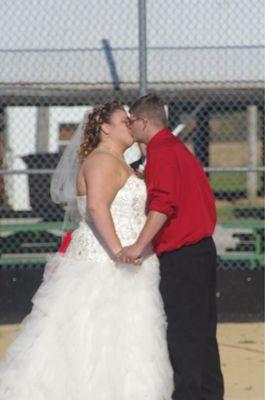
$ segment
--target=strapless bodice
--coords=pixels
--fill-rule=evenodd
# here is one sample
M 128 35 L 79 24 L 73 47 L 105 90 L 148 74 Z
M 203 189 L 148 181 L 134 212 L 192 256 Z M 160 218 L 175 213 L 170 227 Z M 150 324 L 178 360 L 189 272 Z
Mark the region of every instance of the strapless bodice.
M 131 175 L 127 180 L 123 187 L 119 190 L 111 206 L 111 212 L 116 231 L 120 239 L 123 246 L 133 243 L 137 238 L 145 222 L 146 187 L 144 181 L 139 178 L 135 175 Z M 91 218 L 87 210 L 87 201 L 86 196 L 77 196 L 77 201 L 79 212 L 82 218 L 78 228 L 75 232 L 68 251 L 78 256 L 92 258 L 101 258 L 109 257 L 106 252 L 105 246 L 98 234 Z

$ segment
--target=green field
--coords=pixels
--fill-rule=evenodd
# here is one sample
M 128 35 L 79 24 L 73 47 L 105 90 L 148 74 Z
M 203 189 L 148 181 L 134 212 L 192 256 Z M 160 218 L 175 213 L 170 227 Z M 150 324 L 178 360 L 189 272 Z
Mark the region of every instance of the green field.
M 244 172 L 215 172 L 210 174 L 210 181 L 212 189 L 216 192 L 228 192 L 246 191 L 247 179 L 247 174 Z M 258 190 L 260 190 L 262 185 L 262 176 L 261 178 L 262 173 L 258 173 Z M 228 199 L 229 201 L 229 196 Z
M 257 198 L 257 204 L 250 206 L 246 197 L 233 197 L 233 199 L 228 195 L 242 192 L 246 193 L 247 185 L 247 174 L 243 172 L 217 172 L 210 174 L 210 183 L 212 188 L 215 193 L 225 193 L 226 195 L 223 204 L 217 204 L 218 223 L 221 223 L 238 219 L 234 214 L 235 209 L 256 208 L 262 208 L 262 198 L 260 197 Z M 258 191 L 261 191 L 262 187 L 262 173 L 258 173 Z M 246 219 L 248 216 L 248 212 L 246 209 Z

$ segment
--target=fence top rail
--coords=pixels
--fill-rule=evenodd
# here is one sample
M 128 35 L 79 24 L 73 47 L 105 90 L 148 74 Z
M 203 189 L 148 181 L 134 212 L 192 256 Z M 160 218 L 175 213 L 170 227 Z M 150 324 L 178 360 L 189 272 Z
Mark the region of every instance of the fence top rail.
M 265 166 L 262 166 L 258 167 L 229 167 L 231 168 L 223 167 L 205 167 L 203 168 L 205 172 L 221 172 L 225 173 L 242 172 L 265 172 Z M 53 174 L 55 170 L 56 169 L 49 169 L 45 168 L 47 169 L 23 169 L 25 170 L 17 169 L 0 169 L 0 175 L 19 175 L 23 174 L 27 175 L 42 174 Z

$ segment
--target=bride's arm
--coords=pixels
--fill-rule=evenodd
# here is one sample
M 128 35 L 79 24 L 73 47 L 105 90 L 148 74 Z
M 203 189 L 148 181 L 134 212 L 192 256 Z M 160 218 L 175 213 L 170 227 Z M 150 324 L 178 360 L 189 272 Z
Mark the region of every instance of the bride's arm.
M 120 188 L 121 181 L 120 168 L 119 164 L 109 156 L 103 155 L 98 155 L 91 158 L 84 167 L 84 174 L 87 190 L 87 208 L 92 220 L 95 225 L 97 230 L 113 256 L 121 250 L 122 246 L 116 232 L 110 209 L 111 204 Z

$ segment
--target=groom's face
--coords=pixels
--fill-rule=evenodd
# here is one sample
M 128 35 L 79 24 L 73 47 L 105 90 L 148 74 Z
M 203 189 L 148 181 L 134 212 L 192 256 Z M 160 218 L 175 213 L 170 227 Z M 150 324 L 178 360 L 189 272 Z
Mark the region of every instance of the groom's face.
M 137 116 L 133 114 L 131 114 L 130 117 L 130 125 L 131 133 L 135 141 L 140 142 L 142 142 L 145 136 L 146 121 L 144 117 Z

